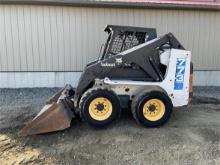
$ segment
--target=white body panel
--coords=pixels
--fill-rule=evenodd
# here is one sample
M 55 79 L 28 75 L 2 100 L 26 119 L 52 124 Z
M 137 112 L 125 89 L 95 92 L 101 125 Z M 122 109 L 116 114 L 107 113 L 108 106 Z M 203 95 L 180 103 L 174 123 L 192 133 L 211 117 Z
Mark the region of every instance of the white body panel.
M 119 95 L 127 94 L 131 97 L 144 90 L 150 88 L 158 87 L 163 89 L 167 93 L 170 98 L 172 102 L 174 107 L 176 107 L 183 106 L 188 104 L 189 96 L 189 85 L 190 69 L 190 65 L 191 53 L 190 51 L 175 49 L 165 51 L 162 55 L 161 53 L 161 59 L 165 65 L 166 63 L 167 65 L 167 69 L 165 77 L 163 81 L 161 82 L 150 82 L 138 81 L 116 80 L 111 80 L 107 78 L 104 79 L 104 83 L 110 85 L 113 90 Z M 129 88 L 129 91 L 125 91 L 126 88 Z

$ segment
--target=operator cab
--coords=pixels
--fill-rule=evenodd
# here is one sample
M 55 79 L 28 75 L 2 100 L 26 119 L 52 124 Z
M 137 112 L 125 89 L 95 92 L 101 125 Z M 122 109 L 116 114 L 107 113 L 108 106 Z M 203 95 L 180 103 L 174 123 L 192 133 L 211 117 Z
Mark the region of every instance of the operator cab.
M 109 35 L 106 43 L 104 47 L 103 54 L 102 52 L 101 60 L 111 57 L 124 51 L 129 49 L 146 42 L 150 40 L 155 39 L 157 36 L 156 29 L 152 28 L 135 27 L 131 26 L 108 25 L 107 25 L 104 31 L 108 33 L 108 35 Z

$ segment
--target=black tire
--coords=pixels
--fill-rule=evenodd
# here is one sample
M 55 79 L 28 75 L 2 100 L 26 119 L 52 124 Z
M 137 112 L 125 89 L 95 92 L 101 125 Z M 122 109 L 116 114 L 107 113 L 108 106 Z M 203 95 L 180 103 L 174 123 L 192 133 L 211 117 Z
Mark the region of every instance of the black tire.
M 79 106 L 80 110 L 80 115 L 83 121 L 85 121 L 89 125 L 95 128 L 103 128 L 108 126 L 109 125 L 116 119 L 120 116 L 121 109 L 120 108 L 120 102 L 117 95 L 112 91 L 112 90 L 100 87 L 94 87 L 85 92 L 80 100 Z M 112 106 L 111 110 L 112 109 L 111 113 L 109 117 L 103 120 L 97 120 L 93 118 L 90 111 L 89 112 L 89 107 L 92 101 L 98 98 L 105 98 L 109 101 L 110 101 Z M 98 113 L 98 110 L 97 111 Z
M 152 91 L 150 92 L 142 93 L 134 97 L 134 98 L 132 101 L 132 107 L 131 105 L 132 114 L 135 120 L 140 124 L 147 127 L 156 127 L 160 126 L 164 124 L 169 120 L 172 113 L 173 106 L 171 101 L 168 95 L 162 92 L 158 91 Z M 143 109 L 146 102 L 152 99 L 156 99 L 162 101 L 162 104 L 163 102 L 165 108 L 165 112 L 163 113 L 162 117 L 157 120 L 153 121 L 146 118 L 144 115 Z M 149 110 L 149 107 L 148 108 Z

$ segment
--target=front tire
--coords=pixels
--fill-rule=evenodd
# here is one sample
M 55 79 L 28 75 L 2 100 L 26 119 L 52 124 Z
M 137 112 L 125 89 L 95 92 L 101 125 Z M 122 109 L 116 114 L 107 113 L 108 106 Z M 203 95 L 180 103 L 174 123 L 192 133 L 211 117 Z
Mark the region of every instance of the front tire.
M 95 128 L 102 128 L 107 126 L 111 124 L 114 120 L 118 118 L 120 114 L 120 102 L 117 95 L 111 90 L 109 89 L 98 87 L 94 87 L 96 88 L 92 88 L 85 92 L 80 100 L 80 113 L 82 120 L 89 124 L 91 126 Z
M 173 106 L 171 101 L 168 95 L 162 92 L 158 91 L 154 91 L 150 92 L 142 93 L 136 96 L 135 97 L 132 102 L 132 114 L 136 121 L 144 126 L 149 127 L 156 127 L 160 126 L 164 124 L 169 120 L 172 113 L 172 110 Z

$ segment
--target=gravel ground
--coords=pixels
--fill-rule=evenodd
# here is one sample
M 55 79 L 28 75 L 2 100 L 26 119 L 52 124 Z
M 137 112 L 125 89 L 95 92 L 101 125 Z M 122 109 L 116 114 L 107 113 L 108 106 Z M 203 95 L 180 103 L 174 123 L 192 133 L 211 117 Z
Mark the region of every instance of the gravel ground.
M 162 127 L 153 129 L 145 128 L 135 123 L 129 110 L 123 112 L 120 119 L 106 129 L 102 130 L 96 130 L 91 128 L 84 123 L 77 120 L 73 120 L 71 128 L 61 132 L 25 137 L 18 137 L 17 133 L 23 125 L 37 114 L 44 104 L 46 99 L 55 93 L 60 88 L 44 88 L 22 89 L 0 89 L 0 165 L 9 164 L 161 164 L 165 165 L 172 164 L 220 164 L 220 87 L 194 87 L 194 100 L 190 106 L 175 109 L 170 121 Z

